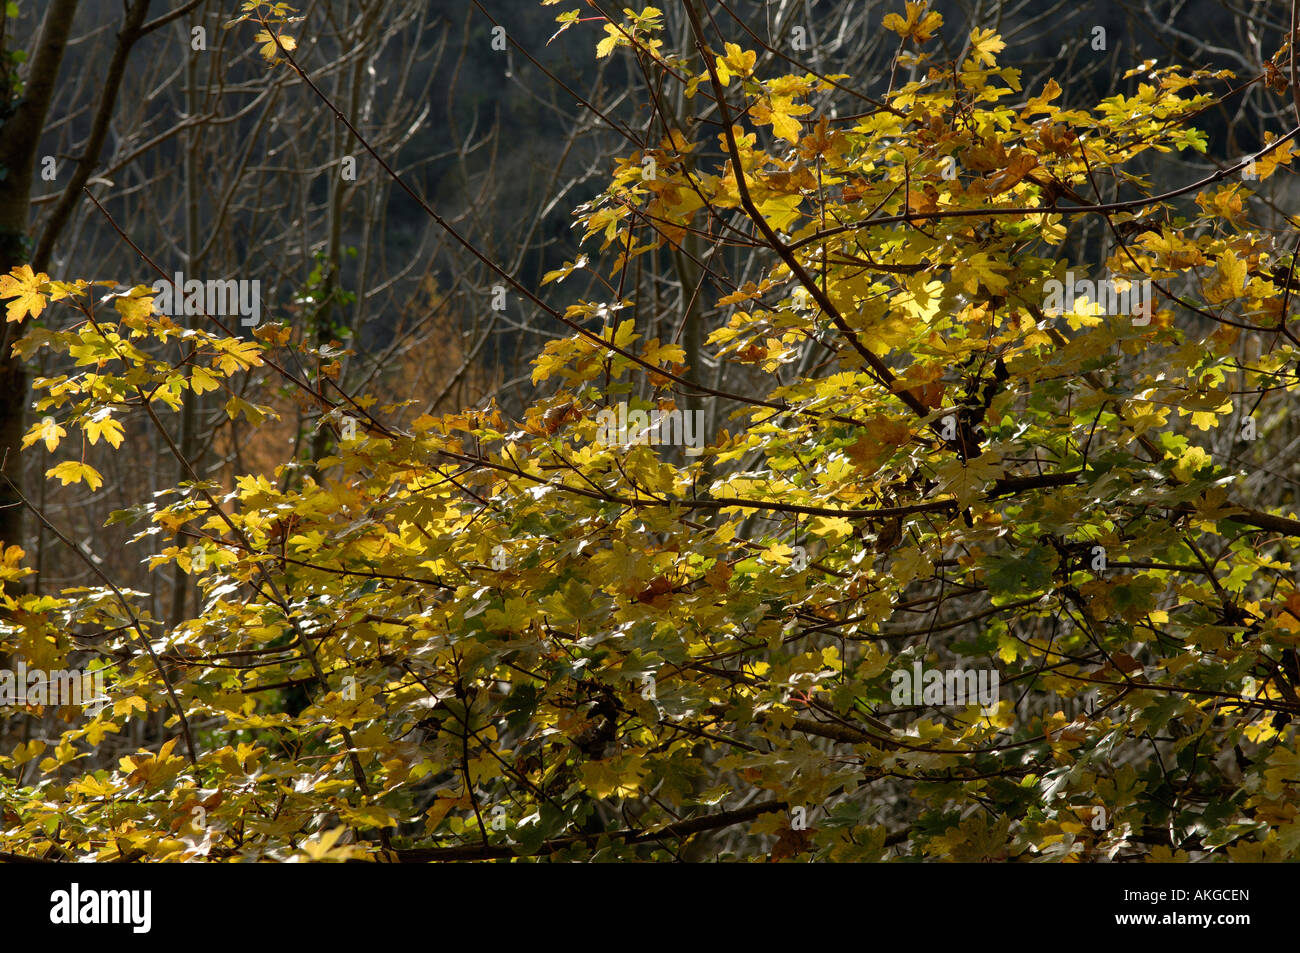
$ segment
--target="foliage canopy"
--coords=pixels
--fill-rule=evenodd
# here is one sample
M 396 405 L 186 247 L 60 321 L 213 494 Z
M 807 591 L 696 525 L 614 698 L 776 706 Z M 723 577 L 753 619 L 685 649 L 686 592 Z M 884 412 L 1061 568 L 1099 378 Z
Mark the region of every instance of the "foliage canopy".
M 913 2 L 883 20 L 915 76 L 857 117 L 835 117 L 820 102 L 852 77 L 756 70 L 756 50 L 715 37 L 694 6 L 687 47 L 675 50 L 654 7 L 603 23 L 596 56 L 632 55 L 713 121 L 665 123 L 658 146 L 619 157 L 605 191 L 578 211 L 589 255 L 547 276 L 546 289 L 512 288 L 540 305 L 578 268 L 604 275 L 610 296 L 552 310 L 568 331 L 535 359 L 536 403 L 517 421 L 492 406 L 398 423 L 403 408 L 330 388 L 329 351 L 293 345 L 283 326 L 264 324 L 250 341 L 219 326 L 188 330 L 155 310 L 148 287 L 121 292 L 17 269 L 0 283 L 25 358 L 46 347 L 69 361 L 69 372 L 41 379 L 30 453 L 101 439 L 127 453 L 122 418 L 143 413 L 162 429 L 187 389 L 228 394 L 227 414 L 255 421 L 271 411 L 239 396 L 234 380 L 268 364 L 330 413 L 338 444 L 309 474 L 246 474 L 231 488 L 194 479 L 114 516 L 137 526 L 154 568 L 180 566 L 201 584 L 203 613 L 168 631 L 115 586 L 3 596 L 2 646 L 31 666 L 55 670 L 93 643 L 110 699 L 95 715 L 71 708 L 58 744 L 34 740 L 6 754 L 0 848 L 32 856 L 101 859 L 427 859 L 529 856 L 911 859 L 1288 858 L 1300 851 L 1297 813 L 1300 603 L 1291 556 L 1300 521 L 1243 493 L 1244 453 L 1285 417 L 1297 386 L 1289 248 L 1256 218 L 1244 162 L 1177 191 L 1152 195 L 1141 162 L 1150 154 L 1207 148 L 1194 123 L 1227 75 L 1141 63 L 1138 94 L 1064 110 L 1058 83 L 1024 91 L 995 31 L 974 30 L 956 64 L 936 54 L 943 18 Z M 709 388 L 678 342 L 644 337 L 620 279 L 642 256 L 691 252 L 729 320 L 708 336 L 709 359 L 748 367 L 747 394 Z M 597 440 L 601 408 L 690 409 L 703 399 L 733 409 L 701 455 Z M 923 670 L 997 673 L 996 705 L 897 701 L 895 673 Z M 85 767 L 100 739 L 163 719 L 169 740 L 110 767 Z M 1105 219 L 1107 251 L 1095 274 L 1057 258 L 1068 228 L 1087 215 Z M 268 59 L 295 70 L 284 5 L 246 4 Z M 1052 281 L 1133 291 L 1135 314 L 1103 314 L 1092 291 L 1050 308 Z M 1250 167 L 1260 180 L 1291 162 L 1295 129 L 1274 135 Z M 47 478 L 98 486 L 100 474 L 75 458 L 50 467 Z M 730 250 L 759 246 L 768 265 L 760 275 L 732 270 Z M 17 546 L 4 549 L 0 580 L 14 584 L 31 572 Z M 1101 182 L 1132 197 L 1102 204 Z

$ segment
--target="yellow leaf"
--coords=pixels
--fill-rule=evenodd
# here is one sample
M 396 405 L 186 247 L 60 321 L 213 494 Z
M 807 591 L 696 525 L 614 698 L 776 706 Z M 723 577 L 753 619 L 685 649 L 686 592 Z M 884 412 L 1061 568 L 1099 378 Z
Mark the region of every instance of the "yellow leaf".
M 262 30 L 254 37 L 254 41 L 263 44 L 260 50 L 261 55 L 269 62 L 274 62 L 278 57 L 281 47 L 286 51 L 296 50 L 296 41 L 293 37 L 282 34 L 274 36 L 268 31 Z M 279 47 L 276 42 L 277 37 L 279 41 Z
M 798 143 L 802 127 L 801 123 L 793 117 L 811 112 L 813 108 L 805 104 L 795 105 L 790 96 L 775 96 L 758 100 L 751 109 L 751 116 L 756 123 L 763 124 L 771 123 L 775 134 L 793 143 Z
M 24 437 L 22 443 L 22 448 L 27 448 L 39 440 L 44 440 L 48 452 L 52 452 L 57 448 L 60 438 L 67 435 L 67 431 L 51 417 L 46 417 L 32 427 Z
M 142 698 L 134 695 L 127 698 L 118 700 L 114 703 L 113 712 L 114 717 L 118 717 L 136 710 L 143 712 L 147 712 L 147 702 Z
M 798 207 L 802 201 L 803 197 L 797 194 L 770 198 L 758 205 L 758 209 L 763 218 L 767 220 L 772 227 L 779 230 L 787 230 L 799 217 Z M 796 128 L 799 123 L 795 122 Z
M 788 114 L 774 111 L 772 115 L 773 129 L 776 134 L 793 143 L 797 143 L 802 127 L 798 120 Z
M 1226 250 L 1219 258 L 1215 272 L 1212 277 L 1212 284 L 1206 291 L 1206 300 L 1215 304 L 1243 296 L 1247 277 L 1247 265 L 1230 250 Z
M 601 58 L 609 56 L 619 44 L 622 39 L 622 35 L 617 28 L 611 24 L 606 24 L 604 27 L 607 36 L 598 43 L 596 50 L 596 57 Z
M 13 760 L 15 765 L 22 765 L 32 760 L 41 754 L 47 746 L 45 741 L 38 739 L 34 739 L 26 744 L 19 743 L 15 747 L 13 753 Z
M 732 75 L 737 75 L 743 77 L 750 74 L 756 61 L 756 53 L 752 51 L 745 51 L 737 44 L 729 42 L 725 43 L 726 56 L 716 57 L 716 69 L 720 83 L 724 86 L 728 86 Z
M 69 791 L 98 798 L 112 798 L 117 792 L 117 787 L 106 781 L 101 781 L 93 776 L 88 775 L 68 786 Z
M 37 317 L 43 310 L 48 298 L 39 288 L 50 280 L 45 273 L 34 274 L 29 264 L 12 269 L 11 274 L 0 276 L 0 299 L 13 299 L 7 306 L 6 322 L 21 322 L 25 316 Z
M 303 843 L 300 849 L 310 860 L 318 862 L 327 861 L 343 862 L 361 854 L 360 849 L 344 844 L 338 844 L 339 838 L 348 830 L 341 825 L 320 833 L 312 839 Z M 295 861 L 301 858 L 295 857 Z
M 1209 454 L 1201 447 L 1193 445 L 1188 447 L 1183 453 L 1174 468 L 1173 474 L 1179 481 L 1186 482 L 1191 480 L 1200 469 L 1211 462 Z
M 1218 416 L 1231 413 L 1233 409 L 1232 402 L 1227 402 L 1215 409 L 1199 410 L 1191 412 L 1191 423 L 1202 431 L 1211 429 L 1217 426 Z
M 55 477 L 61 480 L 63 485 L 85 481 L 92 491 L 96 490 L 103 485 L 103 478 L 95 469 L 87 464 L 76 461 L 66 461 L 50 469 L 45 474 L 46 478 Z
M 1289 165 L 1294 154 L 1295 144 L 1293 140 L 1289 140 L 1271 152 L 1256 159 L 1255 164 L 1255 170 L 1258 180 L 1263 180 L 1267 178 L 1275 171 L 1278 166 Z M 1265 148 L 1277 137 L 1272 131 L 1265 133 L 1266 143 Z
M 853 524 L 846 519 L 838 517 L 818 516 L 811 521 L 810 528 L 811 532 L 820 537 L 837 540 L 846 538 L 853 534 Z
M 122 317 L 125 324 L 132 327 L 141 328 L 145 320 L 152 314 L 153 296 L 145 293 L 135 294 L 137 290 L 143 291 L 143 289 L 133 289 L 133 293 L 117 297 L 113 303 L 115 308 Z
M 919 43 L 929 40 L 935 30 L 943 24 L 942 15 L 936 12 L 925 13 L 925 2 L 905 2 L 906 20 L 895 13 L 887 14 L 883 20 L 883 26 L 905 38 L 912 37 Z
M 954 458 L 936 469 L 936 475 L 939 479 L 939 490 L 952 493 L 961 506 L 968 506 L 977 499 L 985 484 L 1002 476 L 999 456 L 992 452 L 986 452 L 979 457 L 964 461 Z
M 208 369 L 196 366 L 191 370 L 190 385 L 194 392 L 198 394 L 218 389 L 220 385 L 218 379 Z
M 120 446 L 124 438 L 124 432 L 121 423 L 110 416 L 111 412 L 106 409 L 97 412 L 90 420 L 83 423 L 82 428 L 93 446 L 102 435 L 104 440 L 116 449 Z
M 726 54 L 724 60 L 732 72 L 739 75 L 746 75 L 752 71 L 756 61 L 756 51 L 744 51 L 738 44 L 728 42 L 725 44 Z
M 1031 98 L 1023 111 L 1023 115 L 1028 116 L 1041 112 L 1051 113 L 1054 109 L 1047 104 L 1061 95 L 1062 89 L 1055 79 L 1049 79 L 1041 94 Z
M 1006 44 L 994 30 L 982 30 L 977 28 L 972 31 L 970 39 L 971 43 L 970 58 L 974 59 L 977 65 L 996 66 L 996 54 L 1005 49 Z

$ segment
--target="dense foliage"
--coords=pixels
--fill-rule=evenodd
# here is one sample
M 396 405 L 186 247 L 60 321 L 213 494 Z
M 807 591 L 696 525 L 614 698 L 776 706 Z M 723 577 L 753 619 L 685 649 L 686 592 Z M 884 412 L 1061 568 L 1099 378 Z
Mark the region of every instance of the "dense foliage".
M 24 552 L 4 550 L 3 648 L 34 668 L 61 669 L 92 647 L 109 689 L 102 711 L 67 708 L 58 744 L 34 739 L 5 754 L 0 848 L 49 859 L 405 859 L 548 857 L 1095 860 L 1115 857 L 1281 859 L 1298 854 L 1300 596 L 1292 563 L 1300 521 L 1257 498 L 1248 470 L 1280 447 L 1297 386 L 1291 247 L 1259 219 L 1251 188 L 1290 163 L 1296 129 L 1278 129 L 1261 152 L 1198 182 L 1155 196 L 1137 169 L 1146 154 L 1206 149 L 1194 120 L 1229 91 L 1229 75 L 1136 63 L 1140 93 L 1063 111 L 1058 83 L 1024 91 L 995 31 L 975 30 L 955 63 L 937 53 L 943 18 L 911 1 L 884 19 L 914 77 L 854 117 L 822 111 L 821 99 L 853 77 L 756 70 L 757 54 L 689 3 L 691 30 L 678 49 L 654 7 L 605 21 L 596 56 L 627 55 L 685 93 L 699 115 L 663 122 L 659 147 L 620 156 L 604 193 L 577 211 L 589 252 L 531 289 L 503 274 L 501 287 L 551 314 L 565 329 L 533 362 L 537 401 L 519 421 L 492 405 L 393 424 L 401 408 L 331 386 L 333 354 L 267 322 L 249 340 L 217 321 L 196 331 L 156 311 L 153 291 L 16 270 L 0 282 L 24 358 L 46 349 L 69 360 L 68 372 L 41 379 L 29 453 L 103 440 L 127 453 L 122 418 L 143 415 L 163 432 L 186 391 L 212 392 L 252 423 L 272 412 L 240 397 L 232 381 L 267 366 L 329 414 L 335 446 L 313 466 L 245 475 L 232 488 L 196 478 L 113 516 L 135 527 L 158 572 L 177 565 L 200 583 L 203 612 L 168 629 L 113 583 L 50 594 L 23 593 Z M 749 368 L 746 394 L 712 388 L 679 342 L 645 337 L 623 282 L 641 258 L 667 249 L 690 257 L 730 320 L 707 337 L 707 359 Z M 705 399 L 735 410 L 702 450 L 610 440 L 602 410 L 689 412 Z M 248 3 L 273 69 L 296 69 L 288 7 Z M 102 739 L 163 724 L 167 738 L 110 768 L 80 768 Z M 1090 266 L 1057 259 L 1069 227 L 1087 216 L 1105 220 L 1108 256 Z M 603 275 L 609 296 L 551 306 L 578 270 Z M 97 486 L 96 469 L 75 459 L 50 468 L 47 479 Z M 731 248 L 764 250 L 762 273 L 732 269 Z M 953 703 L 951 688 L 979 683 L 998 696 Z M 898 690 L 925 671 L 936 694 Z M 561 30 L 590 25 L 578 10 L 560 13 Z M 1101 202 L 1101 182 L 1127 197 Z

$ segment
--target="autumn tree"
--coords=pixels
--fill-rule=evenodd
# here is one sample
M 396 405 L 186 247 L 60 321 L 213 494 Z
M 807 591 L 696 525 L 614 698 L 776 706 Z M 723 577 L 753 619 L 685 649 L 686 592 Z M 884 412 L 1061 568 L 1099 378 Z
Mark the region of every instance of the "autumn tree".
M 1289 96 L 1293 65 L 1285 37 L 1259 76 L 1134 62 L 1130 91 L 1066 109 L 1057 79 L 1026 89 L 999 33 L 979 26 L 946 48 L 942 15 L 913 1 L 881 18 L 900 73 L 884 95 L 759 52 L 725 5 L 686 0 L 673 10 L 559 9 L 558 29 L 591 32 L 596 57 L 625 56 L 678 100 L 650 97 L 648 132 L 612 159 L 607 187 L 576 210 L 587 252 L 531 285 L 472 242 L 389 165 L 295 54 L 312 28 L 284 5 L 251 1 L 236 24 L 444 232 L 560 330 L 533 362 L 534 400 L 517 416 L 492 403 L 398 423 L 401 408 L 296 371 L 322 352 L 273 321 L 250 339 L 160 316 L 147 286 L 110 297 L 86 281 L 15 269 L 0 282 L 21 355 L 48 349 L 75 361 L 74 372 L 37 382 L 43 419 L 23 439 L 33 453 L 111 438 L 130 414 L 161 428 L 197 380 L 220 392 L 230 418 L 270 413 L 234 392 L 241 375 L 265 370 L 305 395 L 337 431 L 336 448 L 297 483 L 277 472 L 242 474 L 230 490 L 197 478 L 119 512 L 159 571 L 179 566 L 201 589 L 201 610 L 171 626 L 141 610 L 141 595 L 112 584 L 4 598 L 4 646 L 41 669 L 93 645 L 110 686 L 100 711 L 62 710 L 68 725 L 55 745 L 35 737 L 5 756 L 4 850 L 51 860 L 634 858 L 1005 859 L 1286 859 L 1295 856 L 1300 605 L 1291 559 L 1300 521 L 1253 469 L 1272 465 L 1296 397 L 1292 226 L 1254 198 L 1292 159 L 1298 115 L 1265 132 L 1262 149 L 1174 187 L 1152 187 L 1153 160 L 1210 150 L 1197 118 L 1255 85 Z M 697 357 L 677 333 L 645 333 L 639 263 L 674 258 L 722 319 L 701 328 Z M 161 718 L 167 737 L 112 766 L 91 766 L 96 744 Z M 718 419 L 697 445 L 667 425 L 706 400 Z M 1104 254 L 1091 261 L 1064 256 L 1083 222 L 1105 225 Z M 46 478 L 96 487 L 98 471 L 76 458 L 51 466 Z M 699 372 L 704 363 L 743 370 L 743 389 Z M 0 579 L 24 577 L 24 552 L 10 545 Z M 847 88 L 865 105 L 853 114 L 823 107 Z M 581 275 L 602 289 L 590 297 L 565 291 Z

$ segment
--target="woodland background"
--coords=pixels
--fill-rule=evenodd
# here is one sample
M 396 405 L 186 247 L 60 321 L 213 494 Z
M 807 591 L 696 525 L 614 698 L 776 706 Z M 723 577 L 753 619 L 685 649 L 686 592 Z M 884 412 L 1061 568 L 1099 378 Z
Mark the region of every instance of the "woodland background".
M 0 166 L 15 170 L 34 157 L 35 175 L 0 178 L 0 275 L 25 262 L 57 278 L 112 279 L 125 288 L 155 280 L 140 251 L 170 275 L 260 280 L 264 313 L 316 351 L 303 378 L 330 378 L 340 392 L 377 395 L 388 427 L 406 429 L 425 416 L 492 407 L 511 420 L 537 415 L 534 359 L 568 332 L 513 291 L 503 312 L 491 307 L 501 277 L 439 227 L 287 67 L 269 69 L 246 24 L 223 30 L 238 6 L 224 0 L 24 0 L 8 4 L 0 38 L 0 83 L 8 92 L 0 137 Z M 615 157 L 629 152 L 626 130 L 648 130 L 664 80 L 631 55 L 592 56 L 600 25 L 583 23 L 554 36 L 558 8 L 521 0 L 302 0 L 296 61 L 397 174 L 480 252 L 531 289 L 586 251 L 574 214 L 608 190 Z M 258 422 L 226 412 L 227 394 L 187 393 L 166 434 L 139 415 L 124 420 L 126 452 L 70 441 L 53 454 L 17 450 L 33 423 L 31 382 L 68 372 L 66 356 L 42 348 L 22 363 L 10 355 L 18 327 L 7 323 L 0 334 L 0 450 L 6 471 L 31 505 L 0 489 L 0 538 L 26 550 L 24 592 L 51 595 L 111 578 L 163 632 L 203 613 L 204 594 L 184 564 L 152 566 L 132 524 L 109 515 L 138 508 L 195 475 L 229 491 L 244 474 L 262 474 L 282 493 L 298 490 L 317 462 L 337 454 L 336 418 L 263 366 L 230 379 L 240 398 L 279 413 Z M 945 21 L 931 45 L 936 58 L 960 63 L 971 53 L 972 31 L 995 30 L 1007 44 L 998 63 L 1017 67 L 1026 92 L 1060 83 L 1059 109 L 1087 109 L 1109 96 L 1138 96 L 1144 77 L 1129 72 L 1144 60 L 1255 78 L 1278 49 L 1293 12 L 1288 3 L 982 0 L 929 4 Z M 809 38 L 799 56 L 820 74 L 851 75 L 855 92 L 829 90 L 818 106 L 837 119 L 861 113 L 862 101 L 924 75 L 898 62 L 899 36 L 880 27 L 894 0 L 736 0 L 713 9 L 743 46 L 757 51 L 756 75 L 787 72 L 778 53 L 797 27 Z M 701 288 L 699 236 L 687 233 L 680 251 L 666 246 L 637 258 L 623 289 L 637 298 L 637 333 L 682 346 L 689 380 L 717 393 L 752 394 L 767 386 L 754 362 L 714 358 L 705 342 L 732 312 Z M 1194 116 L 1207 148 L 1143 153 L 1125 166 L 1151 195 L 1229 167 L 1267 145 L 1265 131 L 1292 126 L 1292 99 L 1257 81 Z M 1282 412 L 1270 418 L 1267 441 L 1221 446 L 1223 460 L 1245 473 L 1236 490 L 1260 510 L 1286 509 L 1298 499 L 1300 422 Z M 162 706 L 101 740 L 81 768 L 103 770 L 175 733 Z M 1064 262 L 1101 262 L 1113 249 L 1105 219 L 1074 219 L 1056 255 Z M 45 81 L 49 105 L 41 118 L 28 115 L 42 26 L 67 42 L 62 67 Z M 1254 184 L 1254 208 L 1266 223 L 1281 222 L 1296 193 L 1289 170 Z M 0 751 L 51 735 L 56 713 L 30 713 L 0 722 Z M 61 459 L 85 460 L 104 476 L 103 488 L 59 484 L 44 475 Z M 773 258 L 759 243 L 726 251 L 730 273 L 759 280 Z M 565 299 L 599 300 L 609 292 L 608 278 L 580 268 L 563 282 Z M 704 412 L 710 435 L 729 425 L 737 404 L 697 392 L 682 404 Z M 622 820 L 589 810 L 557 822 L 552 833 L 584 837 Z M 664 37 L 688 49 L 691 25 L 676 2 L 664 2 Z M 277 702 L 296 717 L 310 699 L 289 679 Z M 470 795 L 440 808 L 465 814 L 464 834 L 480 806 Z M 717 164 L 724 152 L 711 132 L 695 161 Z M 786 830 L 774 856 L 791 856 L 808 846 Z M 8 771 L 11 787 L 33 780 L 31 760 Z M 356 181 L 340 178 L 339 163 L 356 157 Z M 508 49 L 492 48 L 497 23 L 509 33 Z M 692 123 L 719 122 L 696 101 Z M 889 802 L 906 815 L 907 793 L 900 787 Z M 196 25 L 205 29 L 206 50 L 191 47 Z M 39 175 L 46 156 L 56 158 L 54 179 Z M 1105 30 L 1105 49 L 1091 44 L 1098 26 Z M 281 546 L 294 527 L 278 527 Z
M 150 284 L 156 277 L 92 205 L 74 197 L 65 220 L 50 227 L 98 115 L 110 114 L 98 160 L 89 164 L 96 195 L 126 233 L 168 273 L 261 280 L 265 314 L 288 317 L 301 334 L 346 345 L 339 383 L 351 392 L 372 389 L 393 401 L 413 400 L 408 416 L 475 405 L 490 395 L 515 414 L 530 402 L 529 360 L 561 332 L 517 300 L 503 316 L 488 307 L 497 277 L 428 222 L 422 212 L 283 71 L 268 78 L 258 51 L 220 27 L 235 11 L 210 0 L 139 38 L 124 59 L 113 108 L 104 107 L 123 11 L 115 0 L 83 0 L 74 7 L 69 49 L 35 153 L 59 157 L 59 179 L 32 183 L 33 267 L 58 275 L 74 263 L 94 262 L 96 275 Z M 382 156 L 485 253 L 531 284 L 580 254 L 572 210 L 602 190 L 621 138 L 564 92 L 561 81 L 608 117 L 644 123 L 645 76 L 624 58 L 594 59 L 590 32 L 555 33 L 554 11 L 531 0 L 378 0 L 303 4 L 302 15 L 321 27 L 306 64 Z M 1012 49 L 1026 89 L 1055 76 L 1063 82 L 1062 107 L 1076 107 L 1136 88 L 1139 78 L 1121 79 L 1129 65 L 1150 57 L 1201 67 L 1243 70 L 1268 58 L 1264 39 L 1285 28 L 1286 5 L 1257 3 L 995 0 L 936 4 L 954 38 L 976 27 L 997 28 Z M 193 599 L 181 574 L 164 581 L 128 554 L 129 529 L 103 526 L 109 513 L 179 478 L 158 435 L 141 428 L 148 450 L 133 455 L 91 454 L 110 484 L 105 494 L 43 484 L 44 460 L 28 460 L 25 481 L 77 539 L 91 540 L 123 585 L 152 593 L 158 617 L 181 618 L 180 598 Z M 892 7 L 882 0 L 739 0 L 731 8 L 772 42 L 800 24 L 809 29 L 809 59 L 820 71 L 861 76 L 868 94 L 884 88 L 895 46 L 878 22 Z M 286 398 L 281 420 L 255 429 L 196 399 L 178 439 L 201 473 L 218 479 L 321 455 L 314 413 Z M 1264 127 L 1286 106 L 1259 87 L 1197 119 L 1211 143 L 1207 155 L 1163 155 L 1151 170 L 1152 185 L 1179 183 L 1259 148 Z M 693 283 L 666 254 L 646 280 L 659 304 L 646 337 L 674 335 Z M 33 526 L 38 587 L 87 584 L 89 570 Z M 1095 260 L 1105 225 L 1087 221 L 1069 236 L 1068 261 Z M 22 17 L 6 22 L 6 48 L 27 50 L 42 10 L 24 3 Z M 719 361 L 709 383 L 724 390 L 746 380 L 743 366 Z M 495 21 L 539 61 L 489 46 Z M 342 155 L 360 156 L 358 181 L 342 184 L 333 172 Z M 186 57 L 194 25 L 206 25 L 210 55 Z M 1108 30 L 1104 54 L 1089 48 L 1095 26 Z M 152 19 L 169 14 L 166 5 L 132 2 Z M 253 375 L 246 386 L 266 399 L 267 380 Z M 705 329 L 718 321 L 702 301 L 697 318 Z M 1266 184 L 1267 198 L 1291 182 L 1280 176 Z M 711 405 L 710 422 L 716 425 L 731 408 Z

